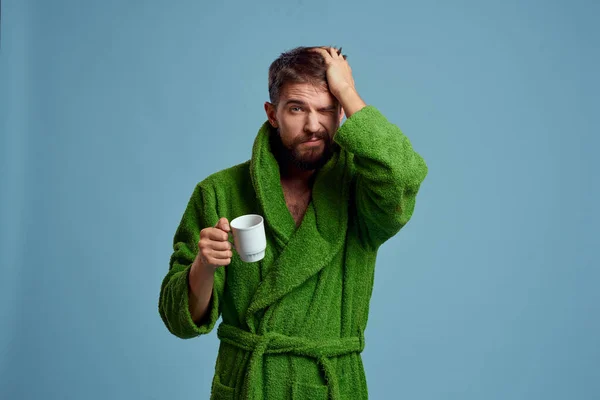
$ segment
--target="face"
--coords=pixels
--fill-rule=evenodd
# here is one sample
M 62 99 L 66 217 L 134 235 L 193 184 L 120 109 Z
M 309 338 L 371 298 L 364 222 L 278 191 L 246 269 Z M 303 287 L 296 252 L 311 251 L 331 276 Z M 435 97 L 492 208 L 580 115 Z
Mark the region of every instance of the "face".
M 343 114 L 338 101 L 326 88 L 319 88 L 307 83 L 300 84 L 287 84 L 282 90 L 277 109 L 270 103 L 265 103 L 265 109 L 271 125 L 277 129 L 278 135 L 275 145 L 274 151 L 281 161 L 291 162 L 297 167 L 303 170 L 313 170 L 324 165 L 331 157 L 334 146 L 333 137 L 340 125 Z

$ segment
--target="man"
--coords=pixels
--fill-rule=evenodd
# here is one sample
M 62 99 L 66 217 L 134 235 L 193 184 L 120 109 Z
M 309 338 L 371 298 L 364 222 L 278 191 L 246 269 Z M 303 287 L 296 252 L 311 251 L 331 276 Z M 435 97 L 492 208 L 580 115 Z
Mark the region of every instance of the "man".
M 223 320 L 216 333 L 221 340 L 210 399 L 367 399 L 368 393 L 361 356 L 378 248 L 408 222 L 414 210 L 417 192 L 427 173 L 426 163 L 413 149 L 407 137 L 374 107 L 366 104 L 357 93 L 349 64 L 340 49 L 325 47 L 299 47 L 281 55 L 269 68 L 269 102 L 264 103 L 267 117 L 254 142 L 251 159 L 244 163 L 213 174 L 196 185 L 175 235 L 169 270 L 161 286 L 159 313 L 170 332 L 184 339 L 210 333 L 220 315 Z M 228 241 L 229 220 L 244 214 L 264 215 L 267 243 L 265 258 L 258 263 L 243 263 Z M 340 126 L 345 113 L 347 120 Z

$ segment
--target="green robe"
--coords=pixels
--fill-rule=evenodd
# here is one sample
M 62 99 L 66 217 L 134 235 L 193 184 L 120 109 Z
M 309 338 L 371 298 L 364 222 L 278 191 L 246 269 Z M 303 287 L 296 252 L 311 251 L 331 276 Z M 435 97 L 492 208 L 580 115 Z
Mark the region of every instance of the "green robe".
M 377 248 L 402 228 L 412 215 L 418 190 L 427 173 L 427 167 L 422 157 L 414 151 L 408 138 L 374 107 L 369 105 L 348 117 L 333 137 L 340 148 L 324 167 L 317 172 L 308 209 L 298 229 L 285 203 L 278 165 L 271 151 L 269 136 L 272 130 L 267 120 L 261 127 L 255 140 L 251 159 L 244 163 L 213 174 L 196 185 L 174 237 L 173 251 L 168 272 L 162 283 L 159 302 L 160 315 L 171 333 L 182 338 L 190 338 L 209 333 L 222 315 L 217 332 L 220 342 L 210 399 L 364 399 L 368 397 L 366 379 L 360 354 L 365 346 L 364 336 L 373 284 Z M 264 215 L 267 244 L 265 259 L 255 263 L 243 263 L 235 251 L 230 265 L 216 269 L 212 298 L 207 318 L 197 325 L 192 319 L 188 307 L 188 274 L 198 250 L 199 233 L 202 228 L 215 226 L 220 217 L 232 218 L 249 213 Z

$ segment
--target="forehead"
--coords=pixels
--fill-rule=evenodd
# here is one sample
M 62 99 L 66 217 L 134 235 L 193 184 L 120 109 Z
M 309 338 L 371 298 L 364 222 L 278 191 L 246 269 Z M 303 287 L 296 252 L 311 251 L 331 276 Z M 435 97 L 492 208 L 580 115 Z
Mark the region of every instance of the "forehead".
M 326 87 L 320 87 L 307 83 L 291 83 L 284 86 L 280 95 L 280 103 L 283 104 L 289 100 L 295 99 L 300 100 L 316 107 L 320 107 L 332 105 L 337 105 L 337 100 Z

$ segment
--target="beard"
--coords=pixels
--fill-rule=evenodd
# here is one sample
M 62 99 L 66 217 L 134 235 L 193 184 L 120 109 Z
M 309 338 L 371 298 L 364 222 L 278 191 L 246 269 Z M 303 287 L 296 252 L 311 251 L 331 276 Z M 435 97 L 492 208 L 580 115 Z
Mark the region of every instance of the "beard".
M 324 146 L 322 153 L 318 158 L 313 157 L 313 152 L 309 151 L 304 155 L 298 150 L 298 146 L 306 140 L 305 138 L 300 138 L 292 144 L 291 148 L 286 147 L 283 143 L 279 128 L 272 128 L 270 138 L 271 150 L 280 166 L 284 167 L 292 165 L 303 171 L 310 171 L 318 169 L 325 166 L 340 146 L 332 140 L 327 133 L 316 134 L 312 136 L 323 140 Z

